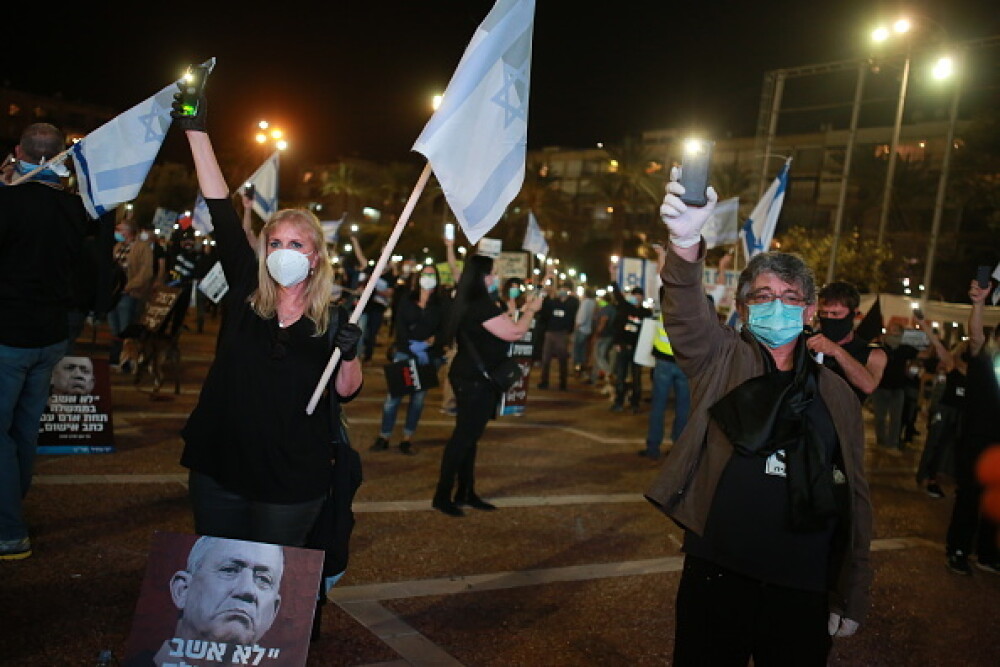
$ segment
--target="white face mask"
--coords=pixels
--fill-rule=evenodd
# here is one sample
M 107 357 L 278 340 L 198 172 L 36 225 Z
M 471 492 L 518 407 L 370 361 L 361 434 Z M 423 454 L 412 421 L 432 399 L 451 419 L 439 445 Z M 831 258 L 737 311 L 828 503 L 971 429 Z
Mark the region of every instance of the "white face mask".
M 434 289 L 437 285 L 437 281 L 435 277 L 431 275 L 421 275 L 419 279 L 419 284 L 421 288 L 426 290 L 430 290 Z
M 279 249 L 274 251 L 267 257 L 266 264 L 269 273 L 276 282 L 286 288 L 293 286 L 301 282 L 308 276 L 310 269 L 310 263 L 307 255 L 291 249 Z

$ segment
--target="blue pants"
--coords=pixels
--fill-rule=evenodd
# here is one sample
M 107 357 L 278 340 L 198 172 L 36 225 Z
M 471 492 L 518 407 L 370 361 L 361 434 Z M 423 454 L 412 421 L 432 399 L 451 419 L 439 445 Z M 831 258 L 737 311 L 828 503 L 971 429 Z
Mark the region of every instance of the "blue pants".
M 416 430 L 421 416 L 427 391 L 419 391 L 410 395 L 406 419 L 403 432 L 404 440 L 409 440 Z M 386 398 L 383 408 L 380 436 L 386 440 L 390 438 L 395 425 L 398 409 L 405 396 L 393 396 L 389 394 Z M 395 352 L 393 358 L 393 362 L 403 361 L 409 358 L 407 354 L 400 352 Z
M 108 321 L 112 337 L 109 359 L 111 364 L 118 364 L 122 348 L 121 333 L 137 319 L 143 301 L 126 294 L 122 294 L 118 302 L 113 309 L 108 312 Z
M 23 518 L 22 502 L 31 484 L 40 421 L 49 393 L 52 370 L 64 354 L 68 342 L 63 341 L 41 348 L 19 348 L 0 345 L 0 540 L 19 540 L 29 535 Z
M 675 362 L 657 358 L 653 374 L 653 382 L 651 404 L 646 442 L 648 454 L 659 456 L 664 430 L 664 414 L 672 390 L 675 396 L 675 414 L 671 434 L 672 441 L 676 441 L 686 424 L 690 407 L 690 392 L 687 378 Z
M 573 335 L 573 362 L 575 366 L 582 367 L 587 361 L 587 350 L 590 337 L 590 332 L 584 333 L 576 330 Z

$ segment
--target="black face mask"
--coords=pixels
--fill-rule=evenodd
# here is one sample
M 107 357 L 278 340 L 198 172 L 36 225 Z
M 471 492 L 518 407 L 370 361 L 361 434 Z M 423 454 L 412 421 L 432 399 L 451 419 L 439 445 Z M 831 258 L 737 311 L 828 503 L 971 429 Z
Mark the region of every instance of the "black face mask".
M 829 318 L 819 317 L 821 332 L 827 338 L 833 342 L 837 342 L 843 339 L 853 331 L 853 323 L 854 315 L 852 313 L 842 318 Z

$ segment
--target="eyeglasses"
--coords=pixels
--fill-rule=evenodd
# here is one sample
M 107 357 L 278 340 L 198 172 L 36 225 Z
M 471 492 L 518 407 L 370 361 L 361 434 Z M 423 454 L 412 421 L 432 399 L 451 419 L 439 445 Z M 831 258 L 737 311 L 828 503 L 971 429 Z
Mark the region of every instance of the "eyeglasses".
M 761 290 L 751 293 L 747 298 L 747 303 L 751 305 L 756 305 L 770 303 L 777 299 L 781 300 L 783 304 L 793 306 L 802 306 L 806 304 L 807 300 L 796 292 L 788 291 L 778 295 L 769 290 Z

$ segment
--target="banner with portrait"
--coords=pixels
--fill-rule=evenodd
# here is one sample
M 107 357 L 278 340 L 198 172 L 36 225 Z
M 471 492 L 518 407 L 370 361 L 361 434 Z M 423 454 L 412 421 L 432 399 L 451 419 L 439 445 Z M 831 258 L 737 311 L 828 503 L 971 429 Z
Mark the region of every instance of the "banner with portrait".
M 530 328 L 521 338 L 510 345 L 509 356 L 520 364 L 522 374 L 521 378 L 510 387 L 501 397 L 500 414 L 502 416 L 523 414 L 526 408 L 528 395 L 530 374 L 532 367 L 532 358 L 534 347 L 534 327 L 535 321 L 533 321 Z
M 321 551 L 230 539 L 158 532 L 153 537 L 147 569 L 141 588 L 123 662 L 125 666 L 202 667 L 237 664 L 271 667 L 305 666 L 324 555 Z
M 38 454 L 66 454 L 109 453 L 114 451 L 110 370 L 108 360 L 83 356 L 65 356 L 53 368 L 50 385 L 50 396 L 39 423 Z

